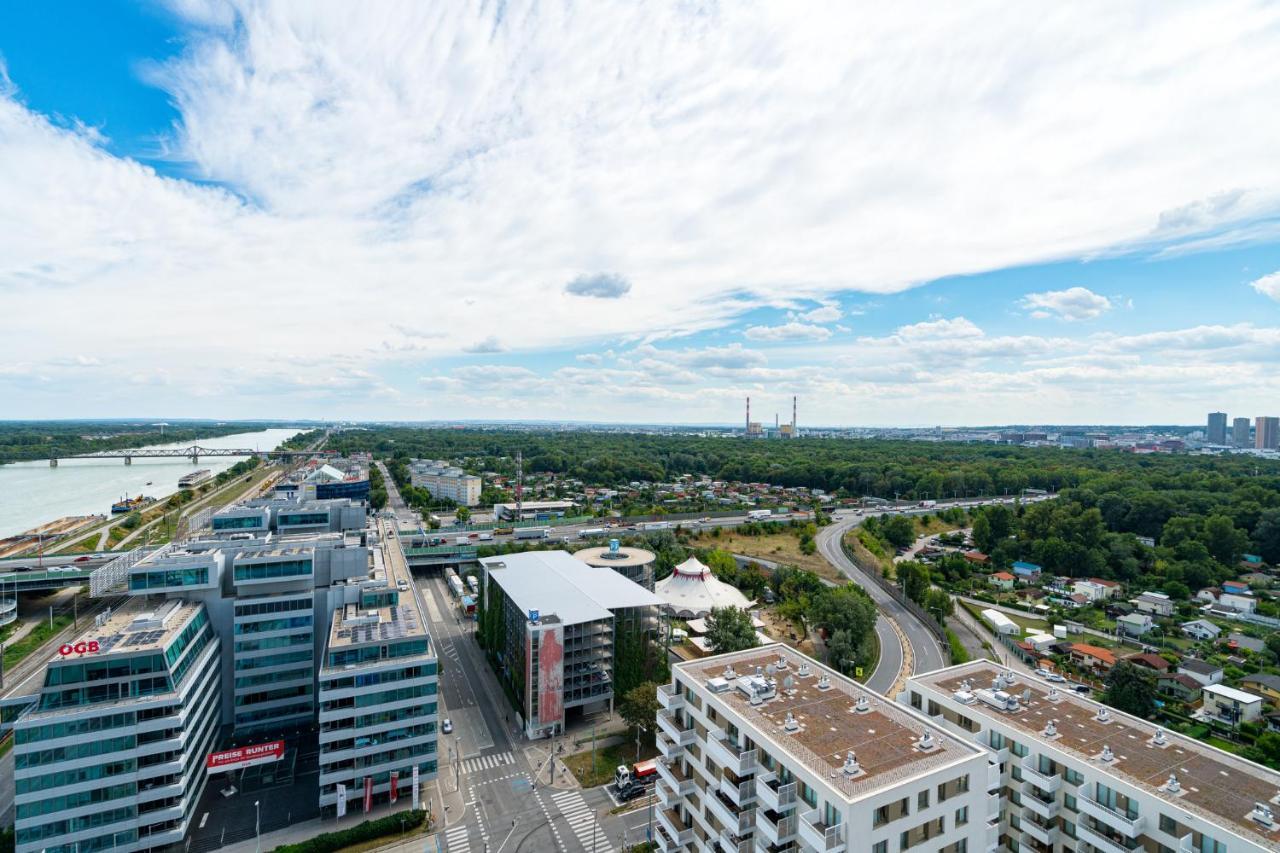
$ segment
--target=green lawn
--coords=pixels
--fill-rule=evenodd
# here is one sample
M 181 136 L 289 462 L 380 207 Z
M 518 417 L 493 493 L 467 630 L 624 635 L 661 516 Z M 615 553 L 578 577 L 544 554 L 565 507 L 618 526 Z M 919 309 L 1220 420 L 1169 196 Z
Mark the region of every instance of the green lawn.
M 569 756 L 563 760 L 566 765 L 584 788 L 594 787 L 608 783 L 613 780 L 615 768 L 619 765 L 630 765 L 636 761 L 636 748 L 634 741 L 596 749 L 595 755 L 595 766 L 593 772 L 592 752 L 589 750 Z M 642 744 L 640 753 L 641 761 L 657 755 L 657 750 L 653 745 Z
M 72 614 L 64 614 L 54 617 L 51 629 L 49 620 L 42 620 L 39 625 L 26 636 L 12 645 L 6 646 L 3 653 L 3 664 L 5 671 L 9 670 L 59 632 L 72 623 Z

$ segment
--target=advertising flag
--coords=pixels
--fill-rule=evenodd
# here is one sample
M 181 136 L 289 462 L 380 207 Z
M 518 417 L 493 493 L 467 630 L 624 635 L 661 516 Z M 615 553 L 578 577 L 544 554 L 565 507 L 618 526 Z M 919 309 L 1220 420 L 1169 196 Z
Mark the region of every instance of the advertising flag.
M 390 779 L 389 802 L 392 804 L 396 803 L 398 796 L 398 780 L 399 776 L 398 771 L 392 771 L 390 774 Z
M 412 806 L 415 811 L 419 809 L 419 767 L 415 764 L 412 770 Z
M 347 812 L 347 790 L 345 784 L 339 783 L 337 786 L 337 817 L 341 818 L 345 816 Z
M 364 782 L 364 800 L 363 805 L 365 814 L 369 813 L 372 809 L 373 793 L 373 784 L 371 776 L 366 776 Z

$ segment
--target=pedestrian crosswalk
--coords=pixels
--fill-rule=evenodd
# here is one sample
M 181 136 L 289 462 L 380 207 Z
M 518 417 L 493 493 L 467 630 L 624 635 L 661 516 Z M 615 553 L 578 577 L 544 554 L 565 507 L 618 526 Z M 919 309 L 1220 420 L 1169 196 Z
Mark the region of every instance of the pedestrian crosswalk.
M 613 847 L 608 841 L 603 830 L 598 823 L 594 811 L 588 807 L 580 792 L 575 791 L 563 791 L 552 794 L 552 799 L 584 848 L 590 853 L 613 853 Z
M 449 853 L 469 853 L 469 827 L 465 824 L 459 824 L 450 829 L 445 832 L 445 850 Z
M 508 751 L 502 753 L 465 759 L 462 763 L 463 772 L 470 773 L 501 766 L 515 764 L 512 752 Z

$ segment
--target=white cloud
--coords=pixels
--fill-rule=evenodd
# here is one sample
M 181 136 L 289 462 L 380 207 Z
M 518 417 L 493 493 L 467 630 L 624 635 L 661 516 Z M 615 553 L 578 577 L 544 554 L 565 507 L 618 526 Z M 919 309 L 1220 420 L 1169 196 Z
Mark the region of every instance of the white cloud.
M 900 327 L 894 333 L 895 338 L 909 342 L 916 342 L 929 339 L 947 340 L 980 338 L 984 336 L 984 331 L 963 316 L 950 319 L 941 318 Z
M 1022 298 L 1021 304 L 1033 317 L 1041 319 L 1053 317 L 1069 321 L 1075 321 L 1093 319 L 1110 310 L 1114 306 L 1109 298 L 1095 293 L 1084 287 L 1076 286 L 1063 290 L 1027 294 Z
M 164 154 L 202 182 L 177 180 L 106 152 L 96 128 L 36 114 L 22 102 L 22 80 L 0 82 L 0 292 L 15 309 L 0 314 L 0 364 L 32 363 L 42 376 L 59 353 L 111 353 L 103 371 L 123 381 L 163 362 L 173 381 L 141 387 L 126 403 L 159 413 L 179 410 L 213 375 L 257 377 L 256 366 L 283 353 L 309 353 L 320 377 L 393 367 L 409 378 L 460 352 L 618 347 L 724 326 L 755 306 L 819 305 L 781 326 L 754 326 L 748 340 L 814 344 L 830 338 L 837 292 L 889 293 L 935 278 L 1109 251 L 1156 239 L 1216 240 L 1277 208 L 1279 115 L 1271 107 L 1280 78 L 1280 12 L 1265 3 L 1231 0 L 1209 6 L 1071 5 L 1046 18 L 1039 9 L 957 5 L 923 18 L 916 9 L 838 4 L 809 16 L 766 4 L 596 6 L 387 2 L 371 7 L 241 0 L 170 0 L 186 50 L 147 73 L 181 112 Z M 562 297 L 565 285 L 584 271 L 623 270 L 636 287 L 626 300 Z M 377 409 L 321 410 L 309 385 L 283 383 L 277 405 L 300 414 L 382 414 Z M 147 306 L 198 309 L 203 324 L 235 332 L 198 342 L 170 314 Z M 947 358 L 972 331 L 955 326 L 930 339 L 921 357 Z M 67 382 L 62 397 L 40 397 L 45 414 L 78 415 L 82 386 Z M 350 379 L 341 393 L 387 397 L 385 382 Z M 964 357 L 979 357 L 990 342 L 969 341 Z M 943 54 L 953 62 L 919 63 L 918 56 Z
M 1250 286 L 1258 292 L 1274 300 L 1280 301 L 1280 271 L 1263 276 L 1251 282 Z
M 806 312 L 801 315 L 803 319 L 811 323 L 830 323 L 840 319 L 842 315 L 838 306 L 832 305 L 824 305 L 820 307 Z
M 632 285 L 625 277 L 612 273 L 599 273 L 588 275 L 580 275 L 571 280 L 565 285 L 564 290 L 567 294 L 588 297 L 606 299 L 619 299 L 630 292 Z
M 744 330 L 743 335 L 750 340 L 766 342 L 795 341 L 821 341 L 831 337 L 831 331 L 824 327 L 792 321 L 787 323 L 774 326 L 751 326 Z

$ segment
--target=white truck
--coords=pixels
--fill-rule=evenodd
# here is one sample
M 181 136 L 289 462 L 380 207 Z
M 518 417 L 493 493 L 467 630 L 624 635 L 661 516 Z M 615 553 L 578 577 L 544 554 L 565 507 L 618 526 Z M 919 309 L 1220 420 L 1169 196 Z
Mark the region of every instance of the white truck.
M 586 528 L 579 531 L 578 536 L 581 539 L 585 539 L 602 536 L 606 534 L 605 528 Z
M 918 503 L 918 507 L 925 508 L 932 507 L 936 506 L 937 502 L 936 500 L 923 500 Z
M 521 540 L 537 540 L 546 539 L 550 530 L 545 527 L 527 527 L 525 528 L 517 528 L 514 532 L 514 538 Z
M 759 520 L 766 519 L 772 516 L 772 511 L 768 509 L 749 510 L 746 517 L 751 520 Z
M 640 529 L 643 531 L 649 531 L 666 530 L 671 528 L 671 522 L 667 521 L 654 521 L 650 522 L 645 522 L 640 525 Z

